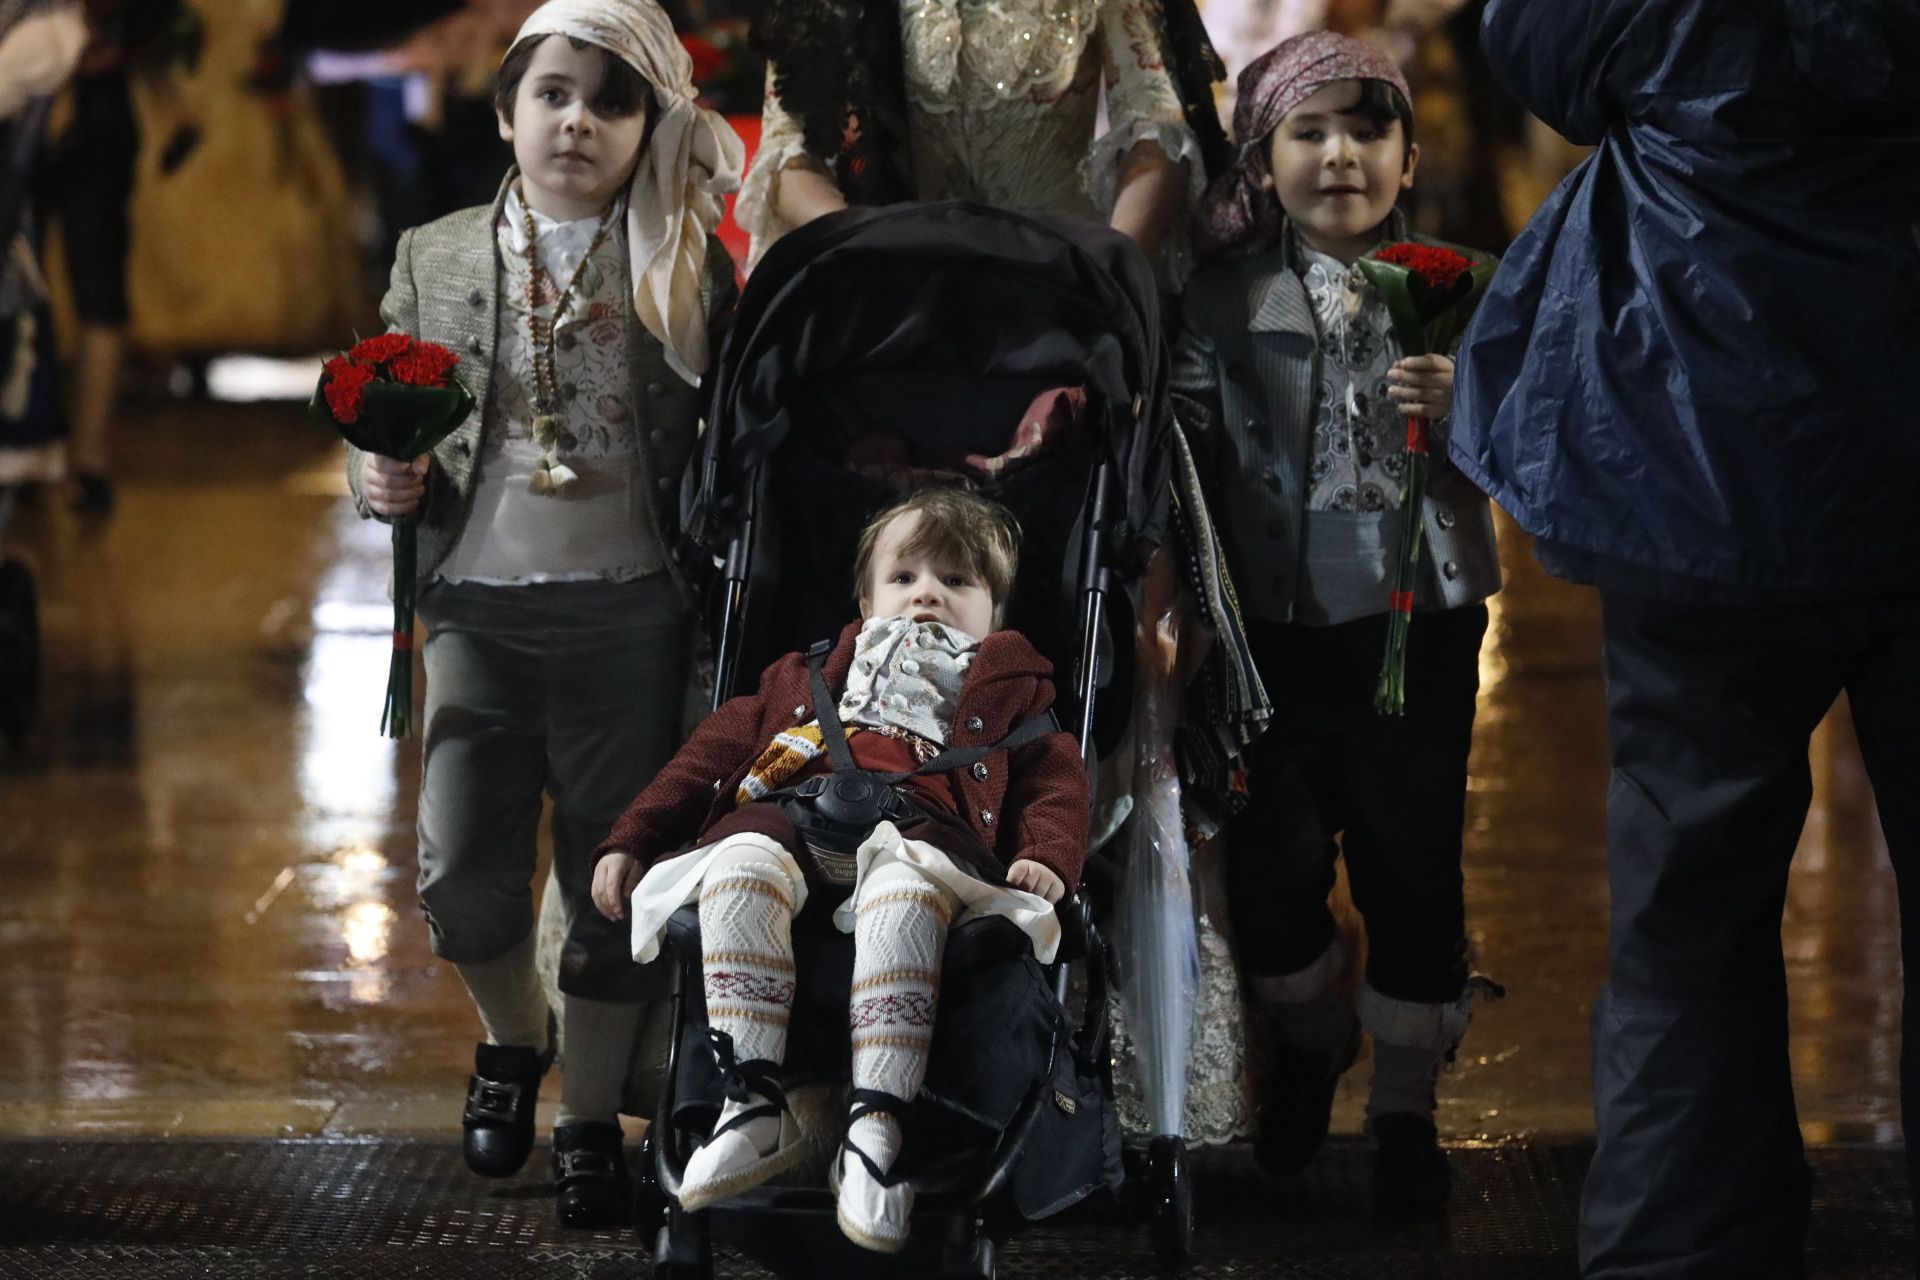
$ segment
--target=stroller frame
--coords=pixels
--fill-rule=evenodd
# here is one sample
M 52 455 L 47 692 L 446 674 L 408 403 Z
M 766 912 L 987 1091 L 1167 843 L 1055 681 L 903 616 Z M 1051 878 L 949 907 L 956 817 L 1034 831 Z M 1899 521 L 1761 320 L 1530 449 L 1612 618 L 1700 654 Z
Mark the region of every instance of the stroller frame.
M 691 545 L 705 550 L 715 641 L 715 707 L 774 654 L 805 647 L 820 619 L 768 608 L 773 599 L 826 586 L 818 546 L 794 542 L 793 512 L 821 499 L 815 484 L 840 432 L 901 419 L 861 417 L 924 366 L 950 399 L 933 394 L 934 418 L 904 428 L 939 456 L 966 427 L 952 417 L 952 405 L 999 415 L 1043 390 L 1084 385 L 1087 416 L 1033 472 L 996 474 L 981 487 L 1022 499 L 1037 523 L 1026 600 L 1063 675 L 1061 717 L 1091 765 L 1102 688 L 1125 688 L 1130 656 L 1111 637 L 1131 633 L 1131 608 L 1108 557 L 1150 525 L 1153 496 L 1165 490 L 1165 370 L 1151 270 L 1130 243 L 1103 228 L 963 204 L 855 210 L 811 223 L 776 243 L 750 282 L 717 369 L 707 433 L 682 496 L 682 524 Z M 642 1224 L 653 1236 L 655 1277 L 682 1280 L 710 1275 L 715 1238 L 746 1244 L 755 1227 L 777 1224 L 781 1257 L 790 1261 L 800 1224 L 824 1226 L 817 1265 L 843 1245 L 851 1258 L 833 1272 L 929 1274 L 993 1278 L 998 1246 L 1022 1220 L 1011 1194 L 1021 1163 L 1070 1049 L 1084 1099 L 1097 1080 L 1103 1120 L 1111 1115 L 1105 955 L 1085 897 L 1059 903 L 1063 942 L 1044 980 L 1064 1009 L 1070 963 L 1085 963 L 1089 1000 L 1077 1028 L 1062 1012 L 1047 1045 L 1048 1071 L 1009 1079 L 1006 1108 L 960 1165 L 939 1168 L 916 1201 L 909 1251 L 892 1260 L 841 1238 L 825 1187 L 762 1186 L 688 1214 L 677 1199 L 699 1121 L 684 1125 L 681 1070 L 698 1068 L 688 1009 L 704 998 L 695 908 L 682 908 L 668 925 L 672 1032 L 664 1083 L 644 1154 L 660 1193 L 658 1216 Z M 944 298 L 959 311 L 920 310 L 946 326 L 890 328 L 897 306 L 929 307 Z M 1070 1177 L 1074 1196 L 1119 1184 L 1115 1147 L 1084 1182 Z M 789 431 L 819 426 L 829 432 L 793 457 L 782 449 Z M 878 291 L 856 304 L 844 299 L 847 262 Z M 981 400 L 951 398 L 954 378 L 987 378 Z M 1087 1160 L 1084 1132 L 1047 1123 Z M 841 527 L 858 513 L 827 501 L 822 508 Z M 860 506 L 880 500 L 869 475 Z M 827 313 L 840 323 L 803 329 Z M 959 328 L 971 345 L 948 346 Z M 872 370 L 881 390 L 857 381 Z M 959 298 L 946 281 L 965 281 Z

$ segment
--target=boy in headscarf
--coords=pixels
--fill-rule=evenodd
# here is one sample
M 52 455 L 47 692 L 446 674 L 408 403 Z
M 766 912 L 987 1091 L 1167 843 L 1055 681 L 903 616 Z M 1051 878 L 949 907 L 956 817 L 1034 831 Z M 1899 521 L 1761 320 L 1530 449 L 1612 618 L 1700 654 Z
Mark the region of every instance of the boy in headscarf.
M 592 851 L 631 798 L 670 757 L 678 736 L 691 614 L 670 571 L 670 529 L 680 477 L 696 438 L 703 376 L 735 298 L 732 261 L 712 233 L 742 167 L 743 146 L 722 119 L 696 104 L 690 59 L 654 0 L 552 0 L 529 17 L 503 61 L 495 107 L 517 162 L 492 202 L 404 233 L 381 312 L 391 329 L 455 349 L 477 407 L 431 455 L 404 462 L 353 452 L 347 474 L 363 515 L 420 519 L 419 612 L 428 627 L 426 733 L 419 811 L 419 892 L 437 954 L 455 963 L 484 1024 L 463 1118 L 467 1164 L 487 1177 L 517 1173 L 530 1151 L 538 1086 L 563 1033 L 566 1071 L 553 1147 L 562 1222 L 600 1227 L 625 1220 L 629 1198 L 617 1115 L 644 1003 L 660 996 L 627 958 L 624 937 L 590 907 Z M 568 923 L 558 1027 L 536 973 L 532 880 L 543 791 L 551 798 L 554 865 Z
M 1390 58 L 1351 37 L 1317 31 L 1285 41 L 1241 73 L 1235 117 L 1236 164 L 1211 187 L 1196 217 L 1196 245 L 1210 260 L 1189 286 L 1173 384 L 1178 412 L 1213 493 L 1257 664 L 1275 705 L 1274 729 L 1248 749 L 1250 803 L 1229 831 L 1228 879 L 1242 966 L 1275 1039 L 1274 1066 L 1262 1085 L 1257 1158 L 1276 1174 L 1303 1169 L 1325 1139 L 1335 1087 L 1369 1030 L 1375 1050 L 1366 1126 L 1374 1147 L 1374 1198 L 1382 1210 L 1435 1209 L 1448 1197 L 1451 1176 L 1435 1130 L 1435 1078 L 1466 1030 L 1468 979 L 1461 860 L 1466 775 L 1488 598 L 1500 583 L 1489 503 L 1454 470 L 1436 465 L 1423 491 L 1401 504 L 1408 415 L 1429 419 L 1440 434 L 1451 405 L 1452 361 L 1441 354 L 1402 359 L 1384 303 L 1353 264 L 1387 243 L 1410 239 L 1397 205 L 1419 162 L 1406 81 Z M 1408 638 L 1406 715 L 1381 715 L 1373 709 L 1404 521 L 1420 519 L 1433 554 L 1422 558 L 1413 594 L 1419 617 Z M 1342 980 L 1344 957 L 1327 899 L 1343 856 L 1369 941 L 1365 983 L 1355 997 Z

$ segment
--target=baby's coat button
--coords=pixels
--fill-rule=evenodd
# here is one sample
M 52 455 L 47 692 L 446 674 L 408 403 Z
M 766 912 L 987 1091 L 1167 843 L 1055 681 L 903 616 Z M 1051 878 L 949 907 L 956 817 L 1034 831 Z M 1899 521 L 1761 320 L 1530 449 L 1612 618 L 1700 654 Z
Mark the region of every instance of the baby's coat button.
M 978 716 L 968 717 L 966 723 L 966 727 L 969 731 L 977 733 L 984 729 L 984 721 Z
M 971 774 L 975 779 L 984 781 L 989 775 L 989 767 L 983 762 L 976 762 L 971 768 Z

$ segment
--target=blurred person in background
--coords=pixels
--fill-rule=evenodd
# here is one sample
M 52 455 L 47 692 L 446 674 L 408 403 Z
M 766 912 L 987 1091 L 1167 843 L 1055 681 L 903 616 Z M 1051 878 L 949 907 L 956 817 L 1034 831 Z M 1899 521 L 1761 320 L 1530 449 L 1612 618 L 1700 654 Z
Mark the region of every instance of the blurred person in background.
M 31 198 L 35 164 L 52 96 L 77 65 L 86 37 L 84 18 L 76 0 L 0 0 L 0 509 L 0 551 L 5 540 L 15 494 L 21 485 L 58 479 L 62 470 L 64 426 L 58 404 L 46 288 L 39 266 Z M 26 563 L 0 555 L 0 747 L 22 741 L 33 724 L 38 693 L 39 644 L 35 587 Z
M 77 510 L 96 515 L 110 514 L 113 503 L 110 434 L 125 334 L 129 320 L 128 263 L 131 251 L 130 207 L 141 143 L 129 80 L 135 72 L 162 81 L 176 60 L 191 61 L 197 50 L 197 23 L 179 0 L 85 0 L 88 39 L 72 84 L 71 113 L 48 154 L 53 210 L 62 224 L 66 270 L 78 319 L 70 456 Z M 184 123 L 168 138 L 159 161 L 163 174 L 177 169 L 198 142 L 198 127 Z

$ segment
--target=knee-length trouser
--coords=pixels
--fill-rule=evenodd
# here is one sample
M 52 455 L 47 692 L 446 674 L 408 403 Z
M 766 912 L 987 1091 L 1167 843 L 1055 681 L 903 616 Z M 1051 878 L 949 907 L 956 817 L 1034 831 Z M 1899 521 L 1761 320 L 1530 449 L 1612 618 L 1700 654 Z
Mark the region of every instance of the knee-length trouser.
M 457 963 L 488 962 L 518 945 L 533 927 L 537 829 L 544 793 L 551 797 L 554 864 L 569 930 L 559 978 L 567 993 L 605 1000 L 640 1000 L 653 994 L 631 960 L 625 928 L 602 918 L 590 902 L 592 853 L 622 811 L 670 757 L 678 742 L 686 691 L 690 613 L 668 575 L 657 574 L 633 583 L 572 582 L 505 587 L 437 582 L 420 596 L 419 612 L 428 627 L 424 759 L 418 816 L 419 894 L 436 954 Z
M 1614 764 L 1607 811 L 1611 915 L 1609 981 L 1593 1012 L 1597 1151 L 1584 1191 L 1581 1232 L 1582 1271 L 1589 1277 L 1796 1277 L 1806 1273 L 1801 1255 L 1811 1197 L 1789 1071 L 1786 984 L 1781 937 L 1789 868 L 1813 794 L 1808 754 L 1811 734 L 1841 692 L 1846 690 L 1898 882 L 1901 947 L 1906 960 L 1901 1088 L 1910 1170 L 1920 1155 L 1920 1039 L 1914 986 L 1920 975 L 1920 620 L 1920 595 L 1911 592 L 1802 605 L 1732 606 L 1662 603 L 1605 592 L 1607 708 Z
M 1254 977 L 1289 975 L 1309 966 L 1331 946 L 1337 928 L 1328 904 L 1337 860 L 1344 854 L 1354 899 L 1368 927 L 1368 985 L 1394 1001 L 1430 1005 L 1459 999 L 1467 977 L 1461 854 L 1467 768 L 1478 684 L 1478 654 L 1489 616 L 1484 605 L 1417 613 L 1409 633 L 1406 715 L 1382 716 L 1371 706 L 1387 637 L 1384 614 L 1330 627 L 1252 623 L 1248 636 L 1275 705 L 1274 725 L 1248 752 L 1250 802 L 1230 827 L 1227 870 L 1232 917 L 1243 967 Z

